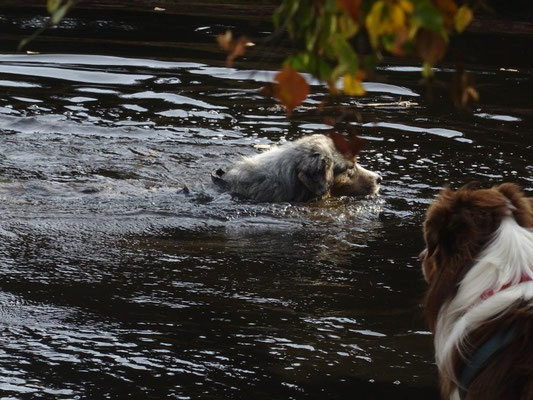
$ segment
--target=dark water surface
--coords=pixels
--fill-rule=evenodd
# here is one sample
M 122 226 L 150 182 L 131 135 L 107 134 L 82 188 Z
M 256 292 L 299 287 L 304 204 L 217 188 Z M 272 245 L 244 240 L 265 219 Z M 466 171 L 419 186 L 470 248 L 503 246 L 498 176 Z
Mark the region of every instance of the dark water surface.
M 421 317 L 420 301 L 425 287 L 417 259 L 422 243 L 420 226 L 427 205 L 445 182 L 455 187 L 474 179 L 486 186 L 504 181 L 518 182 L 532 195 L 532 159 L 531 70 L 500 70 L 513 65 L 471 66 L 483 99 L 473 114 L 459 113 L 438 97 L 430 108 L 419 81 L 420 69 L 407 66 L 388 66 L 379 71 L 386 83 L 368 82 L 366 98 L 338 100 L 362 113 L 362 132 L 368 143 L 359 162 L 384 176 L 382 194 L 376 199 L 339 198 L 305 205 L 248 203 L 214 191 L 210 182 L 210 170 L 257 151 L 254 145 L 274 144 L 326 129 L 312 108 L 323 98 L 324 88 L 315 85 L 310 100 L 289 119 L 271 101 L 258 95 L 257 90 L 273 73 L 253 66 L 236 69 L 221 67 L 220 58 L 200 61 L 195 57 L 108 56 L 109 48 L 92 54 L 0 55 L 0 394 L 6 399 L 391 399 L 434 399 L 438 398 L 431 337 Z M 209 31 L 209 26 L 198 25 L 196 32 Z

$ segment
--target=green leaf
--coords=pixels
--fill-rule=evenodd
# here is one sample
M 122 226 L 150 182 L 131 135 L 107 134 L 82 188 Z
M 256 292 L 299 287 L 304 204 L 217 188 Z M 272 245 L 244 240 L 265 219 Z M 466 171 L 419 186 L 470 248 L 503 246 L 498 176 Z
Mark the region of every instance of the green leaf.
M 438 9 L 434 6 L 430 0 L 414 0 L 415 6 L 413 14 L 413 18 L 419 26 L 435 31 L 444 31 L 443 19 Z
M 424 62 L 422 68 L 422 76 L 426 79 L 428 79 L 434 76 L 434 71 L 431 64 L 427 62 Z
M 312 16 L 313 16 L 311 4 L 310 4 L 306 1 L 302 1 L 300 5 L 300 9 L 298 15 L 299 23 L 302 29 L 304 29 L 311 25 L 312 21 Z
M 289 3 L 288 14 L 288 18 L 292 18 L 298 10 L 299 4 L 299 0 L 290 0 Z
M 294 17 L 294 16 L 298 10 L 299 4 L 299 0 L 288 0 L 283 2 L 280 6 L 275 12 L 273 16 L 273 22 L 275 27 L 278 28 L 282 25 L 282 21 L 285 21 L 287 24 L 287 30 L 292 39 L 295 37 L 295 33 L 297 30 L 295 25 L 298 21 Z
M 336 13 L 338 10 L 336 0 L 326 0 L 324 7 L 325 11 L 330 14 Z
M 307 72 L 309 64 L 310 56 L 309 58 L 309 53 L 300 53 L 296 55 L 288 57 L 284 62 L 284 66 L 289 66 L 298 71 L 305 72 Z
M 336 15 L 331 15 L 329 19 L 329 35 L 333 35 L 337 33 L 338 26 L 337 19 Z
M 395 42 L 395 35 L 391 34 L 381 35 L 381 42 L 383 46 L 383 48 L 390 52 L 394 46 Z
M 47 0 L 47 2 L 46 4 L 48 13 L 51 14 L 55 13 L 61 5 L 62 4 L 62 0 Z
M 338 34 L 333 41 L 332 44 L 338 60 L 338 64 L 333 73 L 333 78 L 336 79 L 346 73 L 354 74 L 358 71 L 359 67 L 357 54 L 354 51 L 349 43 L 343 38 Z
M 320 79 L 324 81 L 326 81 L 330 79 L 333 71 L 332 67 L 322 58 L 318 58 L 318 74 Z
M 282 3 L 275 11 L 273 14 L 272 18 L 275 29 L 277 29 L 280 27 L 280 23 L 283 16 L 284 17 L 286 7 L 286 3 Z
M 51 23 L 54 25 L 58 24 L 64 17 L 69 10 L 72 5 L 73 5 L 72 1 L 68 1 L 67 3 L 56 10 L 51 16 Z
M 380 62 L 379 57 L 375 54 L 370 54 L 364 57 L 364 66 L 366 71 L 371 71 L 375 70 L 375 69 Z
M 345 14 L 339 17 L 338 22 L 339 31 L 342 36 L 347 39 L 351 38 L 352 37 L 357 33 L 358 29 L 358 25 L 354 22 L 352 18 Z

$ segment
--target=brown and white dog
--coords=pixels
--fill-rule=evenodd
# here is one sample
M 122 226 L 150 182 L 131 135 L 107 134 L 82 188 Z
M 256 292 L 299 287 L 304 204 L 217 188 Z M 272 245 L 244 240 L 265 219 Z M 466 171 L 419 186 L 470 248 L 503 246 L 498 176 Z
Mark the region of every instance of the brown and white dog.
M 428 209 L 424 226 L 425 249 L 421 254 L 424 276 L 429 285 L 425 301 L 425 315 L 434 334 L 436 358 L 444 399 L 493 400 L 533 400 L 533 200 L 525 197 L 517 185 L 507 183 L 488 189 L 474 189 L 468 185 L 456 191 L 445 188 Z

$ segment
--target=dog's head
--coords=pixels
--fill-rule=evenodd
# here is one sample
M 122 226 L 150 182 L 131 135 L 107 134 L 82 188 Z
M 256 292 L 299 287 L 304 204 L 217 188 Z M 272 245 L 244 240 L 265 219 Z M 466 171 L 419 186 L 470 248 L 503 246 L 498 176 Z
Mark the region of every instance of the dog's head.
M 375 195 L 379 190 L 380 175 L 365 169 L 358 165 L 356 161 L 356 152 L 351 148 L 342 153 L 337 143 L 352 143 L 342 139 L 335 140 L 327 136 L 318 134 L 301 139 L 298 147 L 300 151 L 299 162 L 296 169 L 298 178 L 308 190 L 312 192 L 315 196 L 320 197 L 329 192 L 333 196 Z
M 429 284 L 425 305 L 425 313 L 432 330 L 434 330 L 439 311 L 443 304 L 455 295 L 459 284 L 464 276 L 475 263 L 476 258 L 489 242 L 505 217 L 512 216 L 521 227 L 533 227 L 533 211 L 530 201 L 523 195 L 518 186 L 507 183 L 488 189 L 474 189 L 472 185 L 467 185 L 456 191 L 445 188 L 427 210 L 424 226 L 424 236 L 426 247 L 420 255 L 424 277 Z
M 353 163 L 351 167 L 336 175 L 330 191 L 333 196 L 346 196 L 369 195 L 374 195 L 378 193 L 379 189 L 379 185 L 382 179 L 380 175 L 365 169 L 356 163 Z

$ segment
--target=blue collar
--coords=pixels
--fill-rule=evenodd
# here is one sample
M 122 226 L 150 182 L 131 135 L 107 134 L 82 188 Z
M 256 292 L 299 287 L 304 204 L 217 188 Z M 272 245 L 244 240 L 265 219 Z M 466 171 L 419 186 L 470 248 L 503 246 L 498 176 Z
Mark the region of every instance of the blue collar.
M 469 360 L 466 360 L 466 364 L 462 372 L 459 384 L 459 394 L 461 400 L 465 398 L 467 389 L 477 375 L 486 365 L 489 360 L 500 350 L 506 345 L 507 345 L 513 336 L 514 330 L 511 328 L 507 330 L 499 332 L 489 339 L 477 350 L 473 353 Z

